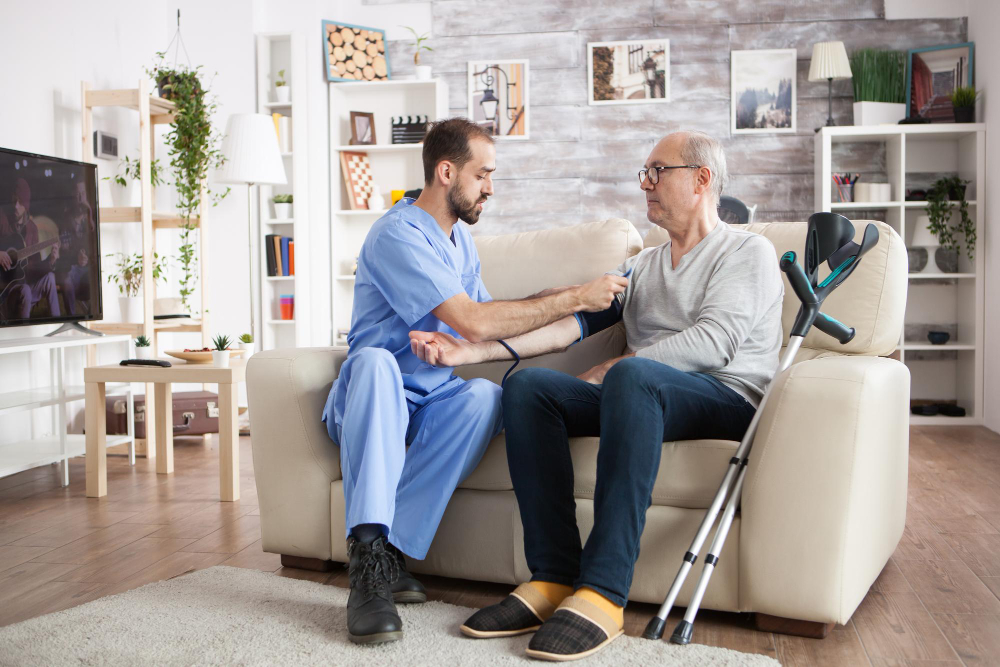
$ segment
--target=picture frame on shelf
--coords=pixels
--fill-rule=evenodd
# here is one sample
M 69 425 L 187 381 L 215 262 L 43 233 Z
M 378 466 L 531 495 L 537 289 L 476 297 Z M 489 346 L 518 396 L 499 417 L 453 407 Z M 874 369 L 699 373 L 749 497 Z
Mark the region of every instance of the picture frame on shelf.
M 797 49 L 763 49 L 759 50 L 731 50 L 731 133 L 738 134 L 796 133 Z
M 372 145 L 376 144 L 375 124 L 374 113 L 370 112 L 351 111 L 350 116 L 351 136 L 350 145 Z
M 468 62 L 468 117 L 489 131 L 496 139 L 511 140 L 526 140 L 530 137 L 529 74 L 529 60 L 481 60 Z
M 906 70 L 906 118 L 920 118 L 933 123 L 946 123 L 955 122 L 954 108 L 948 96 L 956 87 L 974 86 L 974 41 L 908 50 Z
M 324 66 L 328 81 L 334 82 L 353 81 L 388 81 L 391 77 L 391 73 L 384 29 L 375 28 L 351 24 L 339 21 L 322 20 L 322 33 Z
M 670 101 L 670 39 L 648 39 L 587 43 L 588 101 L 589 105 L 610 105 L 654 103 L 665 103 Z
M 347 193 L 350 210 L 368 210 L 368 200 L 370 196 L 373 180 L 372 169 L 366 152 L 340 151 L 341 171 Z

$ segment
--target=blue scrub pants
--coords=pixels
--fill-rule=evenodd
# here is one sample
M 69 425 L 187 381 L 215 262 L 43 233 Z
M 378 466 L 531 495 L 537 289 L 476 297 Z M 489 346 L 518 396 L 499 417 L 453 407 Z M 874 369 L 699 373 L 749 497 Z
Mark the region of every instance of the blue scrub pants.
M 424 559 L 447 505 L 457 485 L 469 475 L 481 459 L 490 440 L 502 430 L 500 386 L 486 380 L 450 381 L 416 402 L 406 397 L 399 367 L 391 352 L 380 348 L 363 348 L 345 360 L 327 405 L 327 428 L 333 441 L 340 445 L 347 532 L 359 524 L 380 524 L 388 529 L 389 541 L 412 558 Z M 331 409 L 336 391 L 346 391 L 342 419 L 334 420 Z

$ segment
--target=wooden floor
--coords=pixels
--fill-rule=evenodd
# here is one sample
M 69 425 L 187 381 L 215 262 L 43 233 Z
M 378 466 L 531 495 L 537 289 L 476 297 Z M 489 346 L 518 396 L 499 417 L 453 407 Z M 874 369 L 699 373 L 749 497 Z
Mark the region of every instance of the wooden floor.
M 219 503 L 217 440 L 176 438 L 174 475 L 158 477 L 151 462 L 140 458 L 133 469 L 124 457 L 108 457 L 108 497 L 97 500 L 84 498 L 84 459 L 71 460 L 71 486 L 60 488 L 58 467 L 48 466 L 0 479 L 0 625 L 6 625 L 216 564 L 244 567 L 346 587 L 346 571 L 323 574 L 281 568 L 278 556 L 261 552 L 259 519 L 249 439 L 241 438 L 241 500 L 235 503 Z M 1000 465 L 1000 436 L 982 428 L 925 427 L 911 429 L 910 488 L 906 529 L 902 542 L 848 625 L 837 627 L 826 640 L 810 640 L 753 631 L 750 616 L 703 611 L 696 625 L 695 642 L 774 656 L 785 665 L 870 665 L 878 667 L 1000 664 Z M 432 599 L 473 607 L 499 601 L 509 590 L 508 586 L 436 578 L 425 580 Z M 635 603 L 626 610 L 626 632 L 639 635 L 655 607 Z

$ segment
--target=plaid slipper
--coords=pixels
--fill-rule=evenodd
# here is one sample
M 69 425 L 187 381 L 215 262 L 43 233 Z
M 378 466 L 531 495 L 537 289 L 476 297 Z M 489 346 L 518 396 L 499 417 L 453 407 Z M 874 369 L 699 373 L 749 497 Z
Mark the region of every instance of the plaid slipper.
M 481 609 L 471 616 L 460 628 L 463 634 L 475 638 L 490 638 L 514 636 L 536 631 L 545 619 L 549 618 L 556 609 L 537 589 L 525 583 L 520 585 L 506 598 L 501 602 Z
M 604 648 L 624 632 L 615 621 L 595 604 L 571 595 L 564 601 L 549 620 L 545 622 L 532 638 L 526 651 L 528 657 L 552 661 L 569 661 L 587 657 Z

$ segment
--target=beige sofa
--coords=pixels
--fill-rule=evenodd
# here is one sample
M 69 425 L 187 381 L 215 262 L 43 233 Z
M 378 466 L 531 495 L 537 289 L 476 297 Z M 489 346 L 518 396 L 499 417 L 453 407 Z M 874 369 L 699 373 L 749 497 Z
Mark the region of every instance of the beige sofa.
M 855 339 L 843 346 L 813 329 L 791 368 L 777 378 L 752 450 L 742 505 L 704 600 L 707 608 L 808 621 L 826 628 L 849 619 L 897 545 L 903 531 L 907 486 L 909 373 L 903 363 L 885 357 L 894 351 L 902 326 L 907 283 L 907 258 L 898 234 L 880 222 L 881 239 L 853 274 L 827 301 L 823 311 L 858 329 Z M 346 559 L 344 505 L 338 449 L 329 439 L 320 418 L 324 402 L 347 351 L 343 347 L 264 351 L 250 359 L 247 378 L 252 426 L 252 442 L 264 551 L 282 554 L 287 565 L 313 567 Z M 492 442 L 480 465 L 454 494 L 426 560 L 412 563 L 413 572 L 514 584 L 529 578 L 522 547 L 522 531 L 501 435 Z M 573 227 L 476 239 L 485 283 L 495 299 L 517 298 L 557 285 L 580 283 L 611 269 L 643 248 L 639 234 L 628 221 L 612 219 Z M 738 443 L 702 440 L 665 443 L 630 595 L 632 601 L 661 602 Z M 523 362 L 577 374 L 624 350 L 624 333 L 619 324 L 561 353 Z M 584 539 L 592 526 L 597 437 L 572 440 L 578 520 Z M 747 227 L 771 239 L 777 253 L 804 248 L 805 223 L 756 223 Z M 459 375 L 499 381 L 508 363 L 458 369 Z M 786 283 L 783 324 L 787 333 L 799 305 Z M 685 605 L 700 569 L 701 558 L 677 601 Z M 666 241 L 666 233 L 655 227 L 644 240 L 647 247 Z

